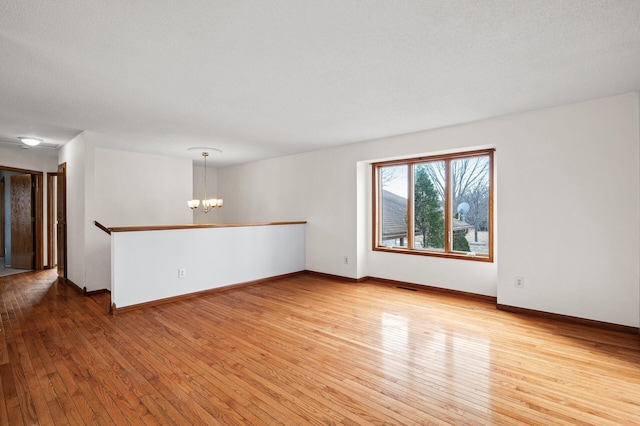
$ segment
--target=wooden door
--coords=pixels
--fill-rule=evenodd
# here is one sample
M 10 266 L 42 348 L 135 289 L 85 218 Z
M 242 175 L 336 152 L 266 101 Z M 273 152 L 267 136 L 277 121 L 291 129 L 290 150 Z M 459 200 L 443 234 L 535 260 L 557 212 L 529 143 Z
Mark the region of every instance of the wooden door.
M 34 225 L 35 227 L 32 197 L 32 176 L 28 174 L 10 176 L 11 231 L 11 267 L 18 269 L 34 269 Z
M 57 178 L 57 270 L 59 279 L 66 280 L 67 276 L 67 235 L 66 212 L 66 163 L 58 165 Z

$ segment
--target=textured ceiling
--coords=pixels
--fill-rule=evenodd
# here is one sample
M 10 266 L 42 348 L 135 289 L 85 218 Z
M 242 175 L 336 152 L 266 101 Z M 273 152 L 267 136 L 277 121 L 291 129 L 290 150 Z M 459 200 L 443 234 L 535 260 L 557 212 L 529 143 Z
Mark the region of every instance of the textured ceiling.
M 478 120 L 485 118 L 633 91 L 640 89 L 640 0 L 566 0 L 437 0 L 370 1 L 352 0 L 255 0 L 147 1 L 3 0 L 0 4 L 0 141 L 11 142 L 21 135 L 36 136 L 61 145 L 83 129 L 107 135 L 100 144 L 113 148 L 192 158 L 189 146 L 214 146 L 224 151 L 214 162 L 220 166 Z

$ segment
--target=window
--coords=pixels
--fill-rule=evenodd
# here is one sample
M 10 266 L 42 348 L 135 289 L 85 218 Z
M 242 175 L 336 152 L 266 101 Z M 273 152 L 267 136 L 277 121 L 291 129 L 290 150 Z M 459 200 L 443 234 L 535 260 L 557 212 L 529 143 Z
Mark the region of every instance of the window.
M 374 250 L 485 261 L 493 261 L 493 150 L 477 151 L 392 161 L 373 164 L 374 200 L 373 212 L 374 234 Z

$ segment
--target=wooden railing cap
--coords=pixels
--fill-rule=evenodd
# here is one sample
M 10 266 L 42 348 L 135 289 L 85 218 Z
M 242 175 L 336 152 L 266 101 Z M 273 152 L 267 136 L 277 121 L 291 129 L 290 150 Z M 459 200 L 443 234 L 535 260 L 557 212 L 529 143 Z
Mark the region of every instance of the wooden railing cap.
M 306 224 L 306 221 L 294 221 L 270 222 L 231 223 L 207 224 L 188 224 L 166 225 L 138 226 L 116 227 L 106 227 L 98 222 L 94 221 L 97 227 L 110 234 L 114 232 L 154 231 L 163 230 L 197 229 L 216 228 L 240 227 L 261 226 L 268 226 L 289 225 Z

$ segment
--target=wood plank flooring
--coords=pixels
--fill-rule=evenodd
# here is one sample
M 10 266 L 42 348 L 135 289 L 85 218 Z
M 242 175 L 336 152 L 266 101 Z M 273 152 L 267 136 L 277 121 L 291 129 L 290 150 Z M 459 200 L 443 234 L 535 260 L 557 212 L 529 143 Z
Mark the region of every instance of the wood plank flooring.
M 108 314 L 109 294 L 84 297 L 56 281 L 53 270 L 0 278 L 1 314 L 0 353 L 0 425 L 95 425 L 334 424 L 466 424 L 605 425 L 640 424 L 640 339 L 633 335 L 497 311 L 492 303 L 421 291 L 410 291 L 374 283 L 348 283 L 307 274 L 194 299 L 122 313 L 115 317 Z

